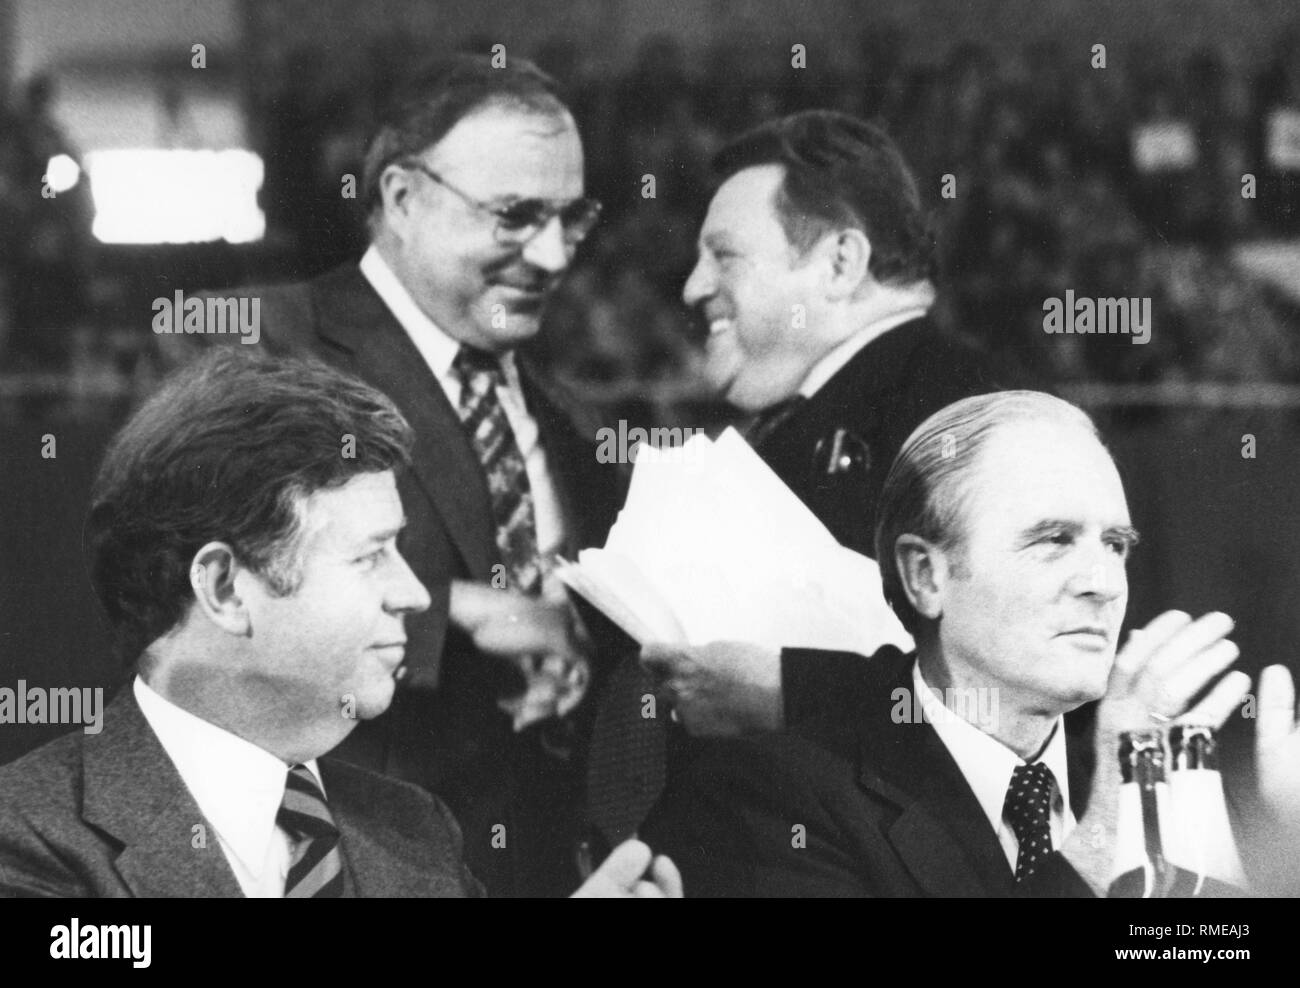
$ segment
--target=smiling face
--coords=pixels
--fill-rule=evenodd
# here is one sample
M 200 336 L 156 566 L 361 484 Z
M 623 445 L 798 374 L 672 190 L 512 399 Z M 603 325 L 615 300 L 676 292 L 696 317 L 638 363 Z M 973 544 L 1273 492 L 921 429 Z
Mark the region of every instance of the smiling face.
M 819 324 L 818 287 L 823 271 L 798 256 L 787 239 L 774 205 L 774 196 L 784 176 L 784 165 L 772 164 L 745 168 L 728 178 L 713 197 L 699 237 L 698 260 L 684 288 L 683 300 L 700 311 L 709 326 L 706 373 L 712 383 L 729 402 L 746 411 L 759 411 L 794 395 L 804 378 L 828 348 L 816 331 Z M 796 320 L 795 305 L 803 306 L 803 320 Z
M 1057 714 L 1104 695 L 1127 602 L 1126 558 L 1135 539 L 1119 474 L 1103 446 L 1079 426 L 1042 421 L 1006 426 L 990 437 L 971 473 L 971 490 L 963 512 L 964 537 L 948 556 L 950 569 L 940 593 L 939 647 L 956 686 L 999 687 L 1004 711 L 1009 704 L 1026 713 Z
M 576 247 L 565 243 L 559 218 L 555 218 L 523 245 L 503 245 L 496 240 L 496 217 L 466 201 L 465 196 L 495 207 L 536 198 L 558 205 L 583 197 L 583 149 L 570 115 L 550 115 L 488 105 L 459 121 L 437 144 L 418 158 L 465 197 L 416 169 L 390 165 L 382 184 L 392 187 L 385 193 L 384 222 L 395 244 L 388 261 L 419 306 L 446 334 L 481 349 L 500 353 L 537 334 L 544 304 L 573 260 Z
M 394 674 L 404 658 L 404 616 L 428 608 L 430 597 L 396 549 L 396 537 L 403 523 L 403 512 L 392 471 L 361 474 L 340 487 L 314 492 L 301 505 L 304 530 L 299 552 L 300 580 L 297 591 L 285 597 L 274 596 L 262 578 L 244 570 L 237 588 L 248 609 L 254 658 L 244 669 L 251 695 L 264 697 L 280 722 L 336 726 L 344 735 L 354 723 L 341 714 L 349 696 L 356 719 L 375 718 L 391 704 L 395 683 Z

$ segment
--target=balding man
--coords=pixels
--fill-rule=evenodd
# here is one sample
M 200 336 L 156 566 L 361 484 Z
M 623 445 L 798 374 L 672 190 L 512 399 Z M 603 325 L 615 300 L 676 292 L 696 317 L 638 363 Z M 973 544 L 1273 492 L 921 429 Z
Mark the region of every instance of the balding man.
M 917 641 L 913 655 L 886 646 L 866 664 L 867 682 L 851 711 L 809 721 L 785 735 L 713 745 L 666 796 L 641 832 L 679 860 L 690 895 L 1047 896 L 1104 894 L 1112 875 L 1120 733 L 1175 721 L 1221 725 L 1249 685 L 1249 677 L 1232 671 L 1197 698 L 1236 659 L 1227 615 L 1162 614 L 1115 655 L 1127 601 L 1126 558 L 1136 539 L 1119 474 L 1086 414 L 1066 402 L 1035 392 L 1007 392 L 962 399 L 927 419 L 905 443 L 884 484 L 876 539 L 888 598 Z M 1100 698 L 1094 740 L 1066 736 L 1064 714 Z

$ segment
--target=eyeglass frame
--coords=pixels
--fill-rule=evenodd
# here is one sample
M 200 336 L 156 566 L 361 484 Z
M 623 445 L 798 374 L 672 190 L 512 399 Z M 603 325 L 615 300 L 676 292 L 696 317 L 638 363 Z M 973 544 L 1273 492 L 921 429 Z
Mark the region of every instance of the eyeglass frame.
M 588 237 L 598 222 L 603 206 L 598 199 L 584 197 L 556 206 L 540 198 L 520 199 L 507 205 L 495 206 L 491 203 L 480 200 L 449 182 L 419 159 L 408 159 L 399 163 L 403 167 L 417 169 L 438 184 L 452 192 L 473 208 L 491 215 L 497 220 L 493 236 L 503 245 L 522 246 L 528 243 L 545 229 L 554 218 L 561 217 L 562 238 L 567 245 L 576 247 Z M 545 203 L 546 215 L 540 222 L 529 223 L 525 229 L 532 228 L 532 232 L 517 238 L 505 229 L 508 210 L 525 202 Z M 586 229 L 575 237 L 561 216 L 562 211 L 580 204 L 584 205 Z

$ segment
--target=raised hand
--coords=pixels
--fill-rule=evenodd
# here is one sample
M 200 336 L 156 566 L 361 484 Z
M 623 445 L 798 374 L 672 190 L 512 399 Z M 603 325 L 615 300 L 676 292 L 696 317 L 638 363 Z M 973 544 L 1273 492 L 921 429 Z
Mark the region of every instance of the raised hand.
M 683 898 L 683 891 L 681 877 L 675 865 L 665 856 L 654 856 L 647 845 L 637 840 L 628 840 L 616 847 L 605 861 L 574 894 L 573 898 Z
M 1234 622 L 1225 614 L 1214 612 L 1193 621 L 1185 612 L 1171 611 L 1159 615 L 1144 628 L 1133 632 L 1112 667 L 1105 695 L 1098 706 L 1095 744 L 1096 766 L 1086 813 L 1060 851 L 1098 895 L 1105 895 L 1113 874 L 1120 779 L 1117 760 L 1120 734 L 1126 731 L 1161 729 L 1174 722 L 1219 727 L 1235 709 L 1250 686 L 1250 677 L 1240 671 L 1224 672 L 1238 656 L 1237 646 L 1227 639 Z M 1219 676 L 1218 680 L 1198 702 L 1195 698 Z
M 1195 620 L 1181 611 L 1168 611 L 1153 619 L 1145 628 L 1133 631 L 1114 662 L 1106 693 L 1098 709 L 1098 730 L 1113 735 L 1126 731 L 1149 729 L 1175 722 L 1220 727 L 1250 687 L 1250 677 L 1238 670 L 1227 674 L 1196 704 L 1191 701 L 1238 658 L 1238 648 L 1227 637 L 1235 624 L 1228 615 L 1214 611 Z
M 1291 674 L 1285 666 L 1273 665 L 1262 670 L 1259 684 L 1256 735 L 1257 769 L 1260 795 L 1266 807 L 1278 821 L 1287 823 L 1300 834 L 1300 727 L 1297 723 L 1295 711 L 1295 690 Z

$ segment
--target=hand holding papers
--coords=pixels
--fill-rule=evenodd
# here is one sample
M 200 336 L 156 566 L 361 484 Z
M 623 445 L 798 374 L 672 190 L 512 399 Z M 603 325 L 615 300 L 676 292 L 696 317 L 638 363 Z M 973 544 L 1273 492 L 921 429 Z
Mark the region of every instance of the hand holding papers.
M 735 431 L 729 428 L 716 442 L 697 434 L 679 448 L 665 450 L 640 445 L 627 501 L 603 548 L 583 550 L 575 563 L 561 563 L 557 574 L 640 643 L 702 644 L 721 640 L 748 641 L 772 647 L 796 646 L 846 650 L 868 655 L 887 642 L 909 650 L 913 642 L 883 599 L 879 571 L 874 561 L 839 545 L 827 529 L 777 477 Z

